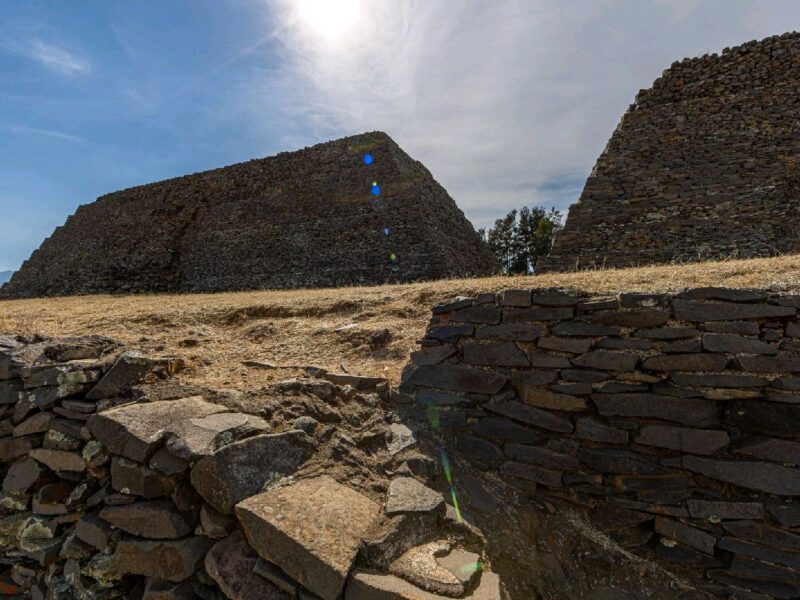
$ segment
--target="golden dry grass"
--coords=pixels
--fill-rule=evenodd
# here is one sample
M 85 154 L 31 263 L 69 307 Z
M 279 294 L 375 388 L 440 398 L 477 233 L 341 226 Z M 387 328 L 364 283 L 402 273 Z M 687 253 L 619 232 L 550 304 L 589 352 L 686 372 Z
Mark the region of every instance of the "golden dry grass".
M 510 278 L 504 277 L 453 280 L 375 287 L 174 295 L 96 296 L 8 301 L 0 301 L 0 332 L 35 333 L 54 336 L 96 333 L 107 335 L 150 353 L 173 354 L 191 358 L 195 366 L 182 375 L 183 381 L 217 387 L 252 387 L 294 374 L 294 369 L 262 370 L 245 367 L 241 361 L 256 359 L 284 366 L 313 364 L 339 371 L 343 367 L 353 373 L 385 376 L 396 382 L 411 350 L 424 332 L 432 303 L 450 297 L 520 287 L 566 287 L 598 294 L 611 294 L 623 291 L 668 291 L 697 286 L 767 287 L 779 290 L 800 292 L 800 255 L 775 258 L 702 263 Z

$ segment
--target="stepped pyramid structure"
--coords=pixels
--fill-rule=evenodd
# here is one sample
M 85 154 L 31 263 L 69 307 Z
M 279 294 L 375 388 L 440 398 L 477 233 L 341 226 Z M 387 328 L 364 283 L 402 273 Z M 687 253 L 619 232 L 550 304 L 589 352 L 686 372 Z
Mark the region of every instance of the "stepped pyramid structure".
M 0 292 L 0 296 L 10 298 L 107 293 L 175 292 L 343 286 L 488 275 L 498 270 L 495 258 L 449 195 L 422 164 L 412 159 L 386 133 L 372 132 L 320 144 L 313 147 L 116 192 L 81 207 L 38 248 Z M 370 153 L 371 165 L 363 160 Z
M 711 55 L 676 62 L 647 90 L 642 90 L 621 121 L 587 181 L 579 201 L 571 207 L 564 230 L 557 237 L 550 256 L 536 265 L 539 272 L 601 267 L 625 267 L 647 264 L 764 256 L 800 251 L 800 39 L 800 34 L 792 33 L 752 42 Z

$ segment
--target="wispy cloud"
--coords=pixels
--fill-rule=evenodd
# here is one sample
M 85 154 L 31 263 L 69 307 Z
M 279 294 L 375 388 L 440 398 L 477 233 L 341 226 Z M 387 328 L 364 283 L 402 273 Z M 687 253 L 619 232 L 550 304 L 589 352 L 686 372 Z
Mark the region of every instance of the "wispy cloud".
M 27 25 L 14 27 L 14 24 L 7 24 L 0 29 L 0 49 L 36 62 L 50 70 L 69 77 L 87 74 L 91 72 L 91 63 L 76 51 L 68 48 L 66 44 L 61 43 L 44 36 L 38 31 L 31 31 L 31 27 Z
M 67 141 L 78 143 L 89 143 L 88 141 L 80 137 L 68 134 L 55 130 L 36 128 L 18 125 L 10 127 L 10 129 L 13 133 L 25 135 L 34 135 L 50 137 Z

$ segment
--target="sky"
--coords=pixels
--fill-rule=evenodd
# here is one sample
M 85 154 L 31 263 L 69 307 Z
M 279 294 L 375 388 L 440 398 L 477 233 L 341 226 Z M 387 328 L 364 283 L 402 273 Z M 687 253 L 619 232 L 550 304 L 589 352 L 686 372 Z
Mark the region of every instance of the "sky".
M 431 171 L 477 227 L 487 226 L 513 208 L 538 205 L 566 210 L 578 197 L 586 177 L 637 90 L 648 87 L 675 59 L 719 51 L 723 48 L 800 28 L 800 4 L 795 0 L 117 0 L 0 0 L 0 271 L 15 269 L 80 205 L 115 190 L 309 146 L 326 140 L 382 129 Z

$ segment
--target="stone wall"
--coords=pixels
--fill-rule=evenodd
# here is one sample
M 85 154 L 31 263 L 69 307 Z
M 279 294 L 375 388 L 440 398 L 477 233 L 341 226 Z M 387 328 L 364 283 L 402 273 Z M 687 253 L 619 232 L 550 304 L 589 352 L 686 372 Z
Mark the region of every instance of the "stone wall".
M 403 376 L 402 390 L 414 395 L 420 419 L 428 419 L 474 464 L 542 498 L 569 502 L 587 508 L 595 525 L 624 546 L 698 582 L 700 588 L 723 598 L 800 598 L 800 297 L 754 290 L 703 288 L 672 294 L 630 294 L 601 298 L 560 290 L 514 290 L 446 301 L 435 306 L 429 329 Z
M 113 193 L 81 208 L 43 244 L 0 291 L 0 297 L 23 297 L 128 292 L 216 291 L 253 289 L 344 286 L 487 275 L 497 271 L 497 262 L 456 204 L 422 164 L 412 159 L 385 134 L 377 132 L 345 138 L 305 149 Z M 372 196 L 373 181 L 381 187 L 380 196 Z M 374 163 L 365 165 L 362 158 L 369 151 Z
M 379 397 L 388 393 L 383 380 L 314 370 L 317 377 L 284 381 L 254 393 L 192 389 L 169 381 L 169 376 L 185 365 L 180 359 L 151 359 L 100 336 L 50 340 L 0 335 L 0 596 L 38 599 L 235 600 L 379 600 L 468 598 L 474 600 L 502 600 L 501 583 L 484 554 L 482 533 L 461 520 L 441 494 L 425 484 L 434 471 L 413 433 L 383 408 Z
M 800 210 L 797 169 L 800 145 L 800 34 L 792 33 L 748 43 L 716 54 L 675 62 L 649 89 L 641 91 L 620 122 L 594 168 L 577 203 L 571 207 L 565 228 L 557 237 L 549 258 L 541 260 L 539 271 L 570 270 L 602 266 L 619 267 L 668 262 L 751 257 L 800 252 Z

